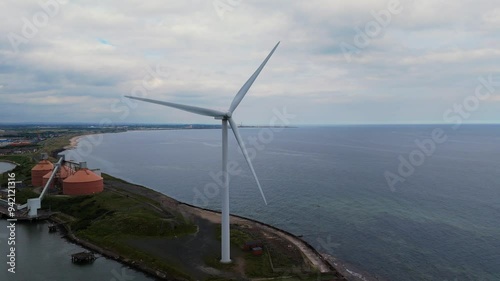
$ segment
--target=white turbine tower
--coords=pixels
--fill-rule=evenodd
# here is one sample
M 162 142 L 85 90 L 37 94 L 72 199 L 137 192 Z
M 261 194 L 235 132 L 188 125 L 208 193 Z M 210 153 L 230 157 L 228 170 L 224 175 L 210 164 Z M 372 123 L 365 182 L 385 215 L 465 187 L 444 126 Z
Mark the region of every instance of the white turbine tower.
M 268 204 L 248 154 L 244 143 L 241 138 L 238 128 L 232 117 L 234 111 L 240 103 L 249 89 L 260 73 L 280 43 L 279 41 L 260 66 L 242 87 L 234 98 L 227 112 L 180 104 L 136 97 L 125 96 L 129 98 L 171 107 L 197 114 L 213 117 L 222 120 L 222 163 L 223 181 L 221 227 L 222 238 L 221 249 L 221 263 L 230 263 L 230 223 L 229 200 L 229 180 L 227 170 L 228 140 L 228 121 L 232 130 L 251 171 L 256 181 L 258 187 L 266 205 Z

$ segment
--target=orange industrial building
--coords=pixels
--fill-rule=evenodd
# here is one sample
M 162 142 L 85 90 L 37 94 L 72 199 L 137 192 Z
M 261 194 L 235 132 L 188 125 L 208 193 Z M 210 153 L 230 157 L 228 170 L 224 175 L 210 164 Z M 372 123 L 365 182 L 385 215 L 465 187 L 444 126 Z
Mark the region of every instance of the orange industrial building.
M 73 170 L 69 167 L 65 165 L 62 165 L 60 169 L 57 172 L 54 179 L 49 186 L 49 188 L 55 187 L 54 186 L 54 182 L 57 180 L 62 183 L 63 180 L 70 176 L 73 172 Z M 52 172 L 53 171 L 49 172 L 43 176 L 43 184 L 41 185 L 45 186 L 49 179 L 52 173 Z
M 103 191 L 103 178 L 87 168 L 86 162 L 76 163 L 71 161 L 67 162 L 63 161 L 54 178 L 49 187 L 54 187 L 54 183 L 57 181 L 62 184 L 62 192 L 66 195 L 89 195 L 98 193 Z M 33 167 L 31 171 L 32 179 L 32 185 L 36 187 L 46 185 L 52 174 L 55 165 L 48 160 L 47 154 L 42 154 L 42 160 Z
M 80 164 L 80 169 L 65 179 L 63 181 L 63 194 L 68 195 L 88 195 L 98 193 L 103 191 L 103 178 L 99 176 L 87 168 L 85 161 Z
M 50 161 L 46 159 L 42 159 L 39 163 L 34 166 L 31 171 L 32 185 L 36 187 L 38 186 L 42 186 L 43 184 L 43 178 L 45 175 L 53 170 L 54 166 Z

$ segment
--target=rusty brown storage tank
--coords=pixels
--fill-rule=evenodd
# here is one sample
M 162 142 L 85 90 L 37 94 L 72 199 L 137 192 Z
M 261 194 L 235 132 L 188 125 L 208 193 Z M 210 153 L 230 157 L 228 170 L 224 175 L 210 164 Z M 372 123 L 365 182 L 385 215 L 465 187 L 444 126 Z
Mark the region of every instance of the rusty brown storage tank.
M 103 191 L 103 178 L 97 175 L 86 167 L 86 163 L 80 163 L 80 169 L 70 176 L 63 180 L 63 194 L 68 195 L 88 195 L 98 193 Z
M 63 165 L 57 172 L 54 179 L 50 185 L 49 187 L 52 188 L 54 185 L 55 179 L 58 178 L 62 180 L 66 179 L 68 177 L 72 174 L 72 170 L 68 167 L 69 166 Z M 43 176 L 43 184 L 41 185 L 45 186 L 49 179 L 52 173 L 52 172 L 53 171 L 49 172 Z
M 33 167 L 31 171 L 32 183 L 33 186 L 42 186 L 43 182 L 43 176 L 49 172 L 53 171 L 54 166 L 51 162 L 46 159 L 42 159 L 38 164 Z

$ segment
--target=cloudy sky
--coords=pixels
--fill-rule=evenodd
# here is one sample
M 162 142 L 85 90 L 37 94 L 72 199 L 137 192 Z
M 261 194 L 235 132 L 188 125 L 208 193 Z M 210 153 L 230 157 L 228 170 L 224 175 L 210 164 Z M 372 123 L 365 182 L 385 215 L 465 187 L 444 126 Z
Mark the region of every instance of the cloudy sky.
M 351 1 L 343 0 L 279 1 L 223 0 L 146 1 L 142 0 L 47 0 L 33 1 L 5 0 L 0 3 L 0 122 L 98 122 L 106 120 L 116 123 L 215 123 L 212 119 L 159 106 L 125 100 L 122 95 L 133 95 L 223 110 L 227 110 L 235 94 L 279 40 L 280 45 L 234 115 L 236 120 L 245 124 L 267 124 L 277 110 L 295 115 L 294 124 L 445 123 L 460 118 L 469 123 L 491 123 L 500 121 L 500 82 L 500 48 L 500 6 L 497 0 L 414 0 L 363 0 Z

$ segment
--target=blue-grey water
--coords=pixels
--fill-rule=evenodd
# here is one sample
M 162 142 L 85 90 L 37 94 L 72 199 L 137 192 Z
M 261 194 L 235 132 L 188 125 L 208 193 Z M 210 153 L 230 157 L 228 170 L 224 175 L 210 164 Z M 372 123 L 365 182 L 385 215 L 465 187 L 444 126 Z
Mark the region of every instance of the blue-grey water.
M 5 162 L 1 162 L 0 160 L 0 174 L 4 173 L 5 172 L 9 171 L 15 168 L 17 166 L 11 163 Z
M 71 262 L 71 254 L 77 253 L 86 250 L 79 246 L 68 242 L 61 237 L 59 233 L 48 233 L 48 222 L 32 223 L 15 223 L 15 234 L 11 235 L 7 228 L 10 223 L 5 220 L 0 220 L 0 264 L 0 280 L 11 281 L 64 281 L 68 280 L 75 281 L 100 280 L 105 281 L 130 280 L 139 281 L 155 280 L 146 276 L 142 273 L 131 269 L 113 260 L 100 257 L 95 260 L 92 264 L 82 265 L 76 265 Z M 12 255 L 10 251 L 10 247 L 15 247 L 15 274 L 7 270 L 12 267 L 6 263 L 11 260 L 7 255 Z M 9 237 L 14 237 L 15 244 L 10 245 L 8 241 Z
M 269 204 L 264 205 L 249 169 L 230 134 L 230 158 L 242 172 L 231 177 L 231 212 L 259 220 L 300 235 L 320 251 L 331 254 L 357 269 L 388 280 L 500 280 L 500 126 L 486 125 L 465 125 L 456 129 L 443 125 L 423 126 L 353 126 L 292 128 L 270 133 L 269 129 L 240 129 L 255 158 L 253 162 Z M 220 210 L 220 200 L 213 174 L 220 172 L 221 158 L 221 130 L 169 130 L 165 131 L 136 131 L 104 135 L 102 140 L 96 137 L 83 138 L 71 157 L 75 158 L 76 152 L 83 155 L 89 166 L 129 181 L 147 186 L 181 201 Z M 404 180 L 390 188 L 384 175 L 388 171 L 398 176 L 399 155 L 406 159 L 413 152 L 414 172 L 404 174 Z M 435 128 L 443 129 L 447 141 L 428 146 L 427 154 L 412 151 L 418 148 L 414 141 L 430 138 Z M 250 144 L 249 137 L 260 137 L 257 143 Z

